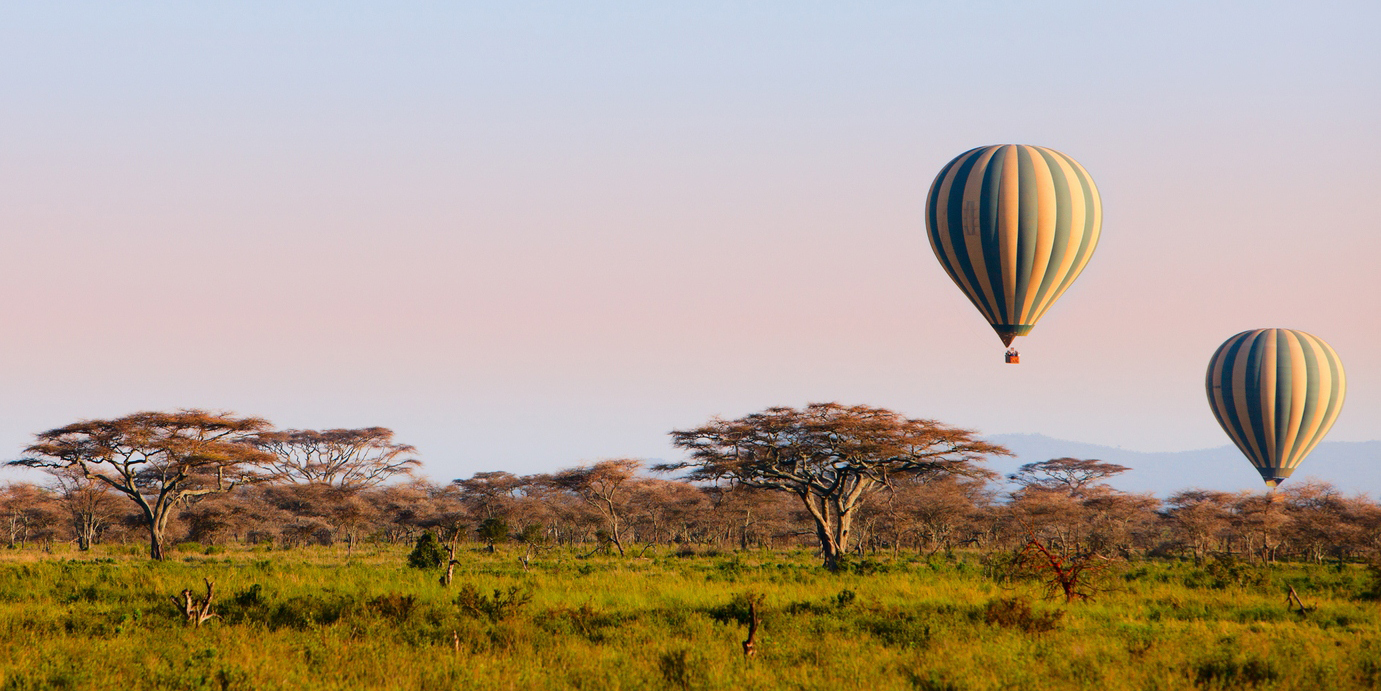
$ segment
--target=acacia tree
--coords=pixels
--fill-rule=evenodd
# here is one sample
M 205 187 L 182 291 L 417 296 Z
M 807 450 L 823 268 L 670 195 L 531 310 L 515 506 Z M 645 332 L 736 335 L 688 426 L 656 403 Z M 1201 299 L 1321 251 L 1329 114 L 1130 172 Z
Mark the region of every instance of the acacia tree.
M 634 485 L 630 498 L 628 517 L 638 536 L 646 543 L 653 544 L 664 541 L 670 542 L 677 527 L 695 512 L 704 509 L 707 503 L 704 493 L 688 483 L 656 479 L 643 479 Z
M 610 539 L 623 557 L 625 553 L 621 532 L 627 503 L 635 476 L 642 463 L 634 459 L 618 459 L 599 462 L 592 465 L 565 470 L 552 476 L 548 481 L 551 485 L 575 494 L 592 507 L 603 517 L 609 529 Z
M 393 442 L 394 431 L 383 427 L 370 427 L 361 429 L 289 430 L 259 434 L 256 440 L 261 449 L 274 455 L 272 468 L 278 477 L 289 482 L 301 484 L 318 484 L 346 490 L 357 490 L 377 486 L 399 475 L 410 475 L 422 463 L 411 455 L 417 451 L 414 446 Z
M 270 426 L 265 419 L 191 409 L 170 412 L 141 412 L 115 419 L 83 421 L 37 434 L 35 443 L 25 449 L 25 457 L 8 463 L 12 465 L 51 469 L 69 468 L 125 494 L 140 507 L 149 532 L 151 558 L 161 560 L 164 556 L 163 544 L 167 523 L 180 503 L 199 496 L 228 491 L 271 463 L 274 457 L 256 447 L 253 440 Z
M 714 419 L 699 428 L 671 432 L 675 446 L 690 451 L 689 460 L 655 466 L 658 471 L 689 469 L 688 480 L 710 482 L 727 481 L 745 486 L 788 492 L 798 497 L 812 518 L 826 568 L 837 570 L 841 556 L 848 551 L 852 521 L 862 501 L 900 477 L 947 474 L 985 477 L 993 474 L 975 464 L 992 455 L 1012 455 L 1005 448 L 977 439 L 972 431 L 954 428 L 932 420 L 908 418 L 890 410 L 860 405 L 846 406 L 836 403 L 814 403 L 803 408 L 775 407 L 734 420 Z
M 952 550 L 957 532 L 983 507 L 990 505 L 993 499 L 992 493 L 983 481 L 952 475 L 942 475 L 937 477 L 913 479 L 909 478 L 895 482 L 878 509 L 887 517 L 892 536 L 893 552 L 899 551 L 905 533 L 914 531 L 918 535 L 917 546 L 918 552 L 922 547 L 922 542 L 930 544 L 931 555 L 941 549 Z
M 1214 546 L 1229 529 L 1231 516 L 1231 508 L 1235 497 L 1230 493 L 1196 489 L 1180 491 L 1168 498 L 1162 515 L 1167 519 L 1171 539 L 1190 548 L 1196 563 L 1200 562 L 1205 554 Z
M 47 469 L 53 479 L 51 486 L 57 497 L 57 504 L 67 513 L 72 531 L 80 551 L 87 551 L 110 520 L 120 513 L 118 499 L 106 484 L 71 467 Z
M 1257 493 L 1244 492 L 1239 494 L 1234 506 L 1230 521 L 1233 529 L 1243 542 L 1247 553 L 1257 553 L 1264 563 L 1274 563 L 1283 539 L 1284 530 L 1291 518 L 1286 511 L 1285 494 L 1273 492 Z
M 1322 563 L 1324 556 L 1330 553 L 1340 556 L 1344 549 L 1343 545 L 1356 542 L 1361 532 L 1345 499 L 1336 487 L 1328 483 L 1316 481 L 1308 481 L 1302 484 L 1296 484 L 1282 491 L 1286 511 L 1290 514 L 1287 530 L 1290 541 L 1301 554 L 1316 563 Z
M 1065 457 L 1023 465 L 1007 478 L 1026 488 L 1062 492 L 1074 497 L 1082 497 L 1102 486 L 1106 479 L 1130 470 L 1129 467 L 1094 459 L 1079 459 Z
M 470 478 L 453 480 L 452 484 L 459 492 L 461 500 L 474 515 L 486 518 L 501 517 L 507 518 L 523 489 L 530 484 L 529 480 L 504 471 L 476 472 Z
M 51 537 L 51 527 L 54 510 L 52 493 L 41 487 L 27 483 L 15 483 L 0 487 L 0 519 L 3 523 L 7 534 L 9 548 L 23 546 L 33 537 Z
M 276 478 L 301 486 L 305 493 L 317 493 L 323 518 L 331 523 L 335 535 L 344 532 L 349 556 L 361 533 L 370 527 L 378 511 L 360 496 L 362 492 L 399 476 L 411 476 L 421 462 L 412 455 L 417 452 L 414 446 L 395 442 L 393 430 L 378 426 L 355 429 L 304 430 L 295 429 L 264 433 L 255 438 L 259 447 L 273 455 L 272 470 Z

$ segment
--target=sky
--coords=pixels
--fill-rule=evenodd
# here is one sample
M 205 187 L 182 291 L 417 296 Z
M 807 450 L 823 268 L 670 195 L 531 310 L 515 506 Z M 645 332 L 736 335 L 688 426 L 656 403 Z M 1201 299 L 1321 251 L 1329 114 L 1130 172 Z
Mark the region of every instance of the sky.
M 881 406 L 990 434 L 1031 433 L 1143 451 L 1175 451 L 1227 444 L 1204 399 L 1204 368 L 1219 343 L 1243 329 L 1280 326 L 1314 332 L 1338 350 L 1349 376 L 1349 397 L 1329 440 L 1379 440 L 1381 413 L 1381 223 L 1375 210 L 1381 181 L 1381 3 L 1363 2 L 693 2 L 333 2 L 0 3 L 0 457 L 16 457 L 39 430 L 142 410 L 200 407 L 264 416 L 283 428 L 386 426 L 420 450 L 428 475 L 439 482 L 481 471 L 543 472 L 610 457 L 677 458 L 667 432 L 775 406 L 828 400 Z M 1105 212 L 1101 244 L 1083 275 L 1020 345 L 1022 365 L 1003 365 L 1001 342 L 937 264 L 924 235 L 924 193 L 943 164 L 973 146 L 1000 143 L 1047 145 L 1080 160 L 1100 186 Z

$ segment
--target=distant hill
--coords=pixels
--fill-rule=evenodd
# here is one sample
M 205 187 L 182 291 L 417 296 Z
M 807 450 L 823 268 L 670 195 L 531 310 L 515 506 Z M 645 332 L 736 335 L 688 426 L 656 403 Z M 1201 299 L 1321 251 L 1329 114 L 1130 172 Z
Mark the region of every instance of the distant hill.
M 1061 457 L 1093 458 L 1128 466 L 1131 470 L 1113 479 L 1109 484 L 1120 489 L 1137 492 L 1152 492 L 1161 497 L 1192 487 L 1228 491 L 1265 489 L 1260 477 L 1234 446 L 1227 445 L 1214 448 L 1177 452 L 1141 452 L 1094 444 L 1057 439 L 1037 434 L 1006 434 L 987 437 L 990 441 L 1005 446 L 1018 455 L 1015 459 L 998 459 L 988 464 L 992 469 L 1005 475 L 1023 464 Z M 1381 441 L 1353 442 L 1325 442 L 1314 450 L 1288 482 L 1294 482 L 1312 478 L 1332 483 L 1345 493 L 1365 492 L 1374 498 L 1381 497 Z

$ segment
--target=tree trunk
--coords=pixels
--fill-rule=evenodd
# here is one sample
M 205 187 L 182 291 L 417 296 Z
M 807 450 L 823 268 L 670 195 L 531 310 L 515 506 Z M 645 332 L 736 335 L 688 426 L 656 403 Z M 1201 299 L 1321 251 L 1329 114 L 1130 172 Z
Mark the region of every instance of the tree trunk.
M 150 540 L 150 558 L 161 561 L 165 559 L 164 541 L 167 522 L 171 515 L 172 505 L 161 497 L 152 507 L 143 501 L 139 502 L 144 511 L 148 524 Z
M 846 507 L 839 497 L 828 498 L 805 494 L 800 495 L 815 524 L 824 567 L 831 571 L 837 571 L 840 567 L 840 558 L 848 552 L 850 534 L 850 528 L 857 503 L 853 502 Z
M 837 521 L 831 521 L 829 515 L 821 518 L 812 513 L 816 523 L 817 535 L 820 541 L 821 553 L 824 567 L 831 571 L 837 571 L 840 566 L 840 559 L 847 551 L 847 533 L 841 534 Z
M 830 534 L 827 526 L 823 523 L 817 523 L 817 533 L 820 540 L 821 554 L 823 561 L 823 566 L 830 571 L 838 571 L 841 552 L 838 544 Z
M 156 521 L 149 521 L 150 543 L 150 555 L 151 559 L 160 561 L 164 559 L 163 543 L 163 537 L 162 532 L 158 529 Z
M 625 550 L 621 538 L 617 516 L 614 516 L 611 521 L 611 540 L 618 550 L 620 557 L 625 557 Z
M 77 526 L 77 533 L 78 547 L 80 551 L 88 551 L 92 544 L 95 534 L 95 522 L 90 514 L 85 514 L 81 516 Z

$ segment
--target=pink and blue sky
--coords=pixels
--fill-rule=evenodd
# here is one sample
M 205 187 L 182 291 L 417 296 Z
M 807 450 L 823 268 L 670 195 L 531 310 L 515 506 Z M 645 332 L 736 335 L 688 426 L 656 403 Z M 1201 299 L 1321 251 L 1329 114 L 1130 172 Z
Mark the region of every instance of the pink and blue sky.
M 666 431 L 773 405 L 831 400 L 884 406 L 992 433 L 1028 432 L 1153 452 L 1228 444 L 1204 402 L 1203 371 L 1217 344 L 1242 329 L 1276 326 L 1307 330 L 1332 343 L 1347 367 L 1350 396 L 1329 440 L 1381 439 L 1381 215 L 1376 212 L 1381 172 L 1381 4 L 1366 2 L 566 3 L 4 3 L 0 19 L 0 455 L 15 457 L 34 432 L 81 419 L 178 406 L 229 409 L 293 427 L 388 426 L 422 450 L 428 473 L 440 481 L 481 470 L 542 471 L 611 456 L 673 457 Z M 1023 365 L 1002 365 L 1000 341 L 938 266 L 923 234 L 924 194 L 939 167 L 966 148 L 997 142 L 1048 145 L 1079 159 L 1099 183 L 1106 213 L 1101 244 L 1086 272 L 1021 346 Z

